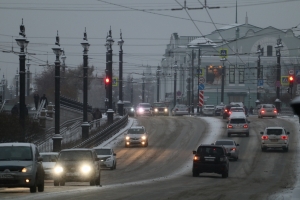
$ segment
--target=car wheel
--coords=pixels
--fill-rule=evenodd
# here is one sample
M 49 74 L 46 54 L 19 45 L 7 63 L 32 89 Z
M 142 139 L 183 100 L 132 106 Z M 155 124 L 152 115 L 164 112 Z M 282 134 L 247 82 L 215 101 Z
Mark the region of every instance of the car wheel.
M 99 171 L 99 176 L 97 177 L 95 181 L 95 185 L 98 186 L 100 185 L 100 173 Z
M 58 180 L 54 180 L 54 186 L 59 186 L 59 181 Z
M 238 160 L 238 156 L 236 156 L 235 159 L 236 162 Z
M 144 146 L 144 147 L 148 147 L 148 141 Z
M 35 180 L 34 185 L 30 187 L 30 193 L 36 193 L 37 189 L 37 183 L 36 185 L 37 180 Z
M 116 169 L 117 163 L 115 163 L 114 168 L 115 169 Z
M 199 177 L 199 172 L 195 171 L 194 170 L 192 174 L 193 176 L 194 177 Z
M 249 132 L 247 132 L 246 135 L 246 137 L 249 137 Z
M 90 181 L 90 186 L 95 186 L 96 182 L 96 178 L 92 178 Z
M 60 182 L 60 186 L 65 186 L 65 180 L 61 180 Z
M 113 165 L 110 169 L 110 170 L 114 170 L 115 168 L 115 163 L 113 163 Z
M 44 179 L 40 181 L 42 182 L 38 184 L 38 192 L 43 192 L 44 190 Z
M 228 176 L 228 171 L 227 171 L 223 173 L 222 174 L 222 178 L 227 178 Z

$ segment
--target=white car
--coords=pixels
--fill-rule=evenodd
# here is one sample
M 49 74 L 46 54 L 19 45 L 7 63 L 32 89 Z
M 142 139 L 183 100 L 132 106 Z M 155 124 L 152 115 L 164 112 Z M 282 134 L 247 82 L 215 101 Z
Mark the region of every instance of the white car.
M 236 161 L 238 160 L 239 150 L 239 144 L 237 144 L 234 140 L 226 139 L 220 139 L 216 141 L 212 144 L 216 145 L 220 145 L 224 146 L 225 150 L 226 148 L 227 153 L 231 153 L 230 158 L 234 159 Z
M 205 115 L 214 115 L 215 110 L 215 106 L 213 105 L 204 105 L 202 109 L 202 113 Z
M 261 137 L 261 149 L 262 151 L 266 151 L 269 148 L 283 149 L 283 151 L 287 152 L 289 148 L 289 136 L 288 136 L 290 133 L 286 131 L 283 127 L 267 127 L 264 132 L 260 132 L 262 136 Z
M 97 154 L 97 156 L 100 160 L 100 164 L 101 168 L 108 168 L 112 170 L 116 169 L 117 163 L 116 157 L 116 153 L 114 153 L 114 150 L 110 147 L 94 147 L 95 150 Z
M 136 145 L 146 147 L 148 146 L 148 135 L 144 126 L 135 126 L 128 129 L 127 133 L 125 133 L 125 147 L 134 146 Z
M 48 179 L 53 179 L 53 170 L 55 165 L 57 161 L 58 155 L 60 153 L 54 152 L 41 152 L 40 155 L 43 159 L 43 160 L 42 164 L 45 172 L 45 179 L 50 180 Z

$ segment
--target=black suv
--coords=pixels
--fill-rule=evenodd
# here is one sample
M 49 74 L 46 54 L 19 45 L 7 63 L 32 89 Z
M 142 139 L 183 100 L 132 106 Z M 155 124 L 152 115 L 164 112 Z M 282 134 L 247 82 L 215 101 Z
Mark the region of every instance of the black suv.
M 235 105 L 226 105 L 223 109 L 222 111 L 223 119 L 225 119 L 229 117 L 229 112 L 231 107 L 239 107 L 241 106 L 237 104 Z
M 66 182 L 78 182 L 76 181 L 85 182 L 90 182 L 90 186 L 100 185 L 100 166 L 99 159 L 94 149 L 77 148 L 79 149 L 70 149 L 62 150 L 59 154 L 57 162 L 54 168 L 54 186 L 64 186 Z
M 193 151 L 194 156 L 193 161 L 193 166 L 192 173 L 194 177 L 198 177 L 200 172 L 201 173 L 205 173 L 203 172 L 221 174 L 223 178 L 227 178 L 229 173 L 229 162 L 228 158 L 231 154 L 226 152 L 226 150 L 223 146 L 217 145 L 200 145 L 197 150 L 198 151 Z

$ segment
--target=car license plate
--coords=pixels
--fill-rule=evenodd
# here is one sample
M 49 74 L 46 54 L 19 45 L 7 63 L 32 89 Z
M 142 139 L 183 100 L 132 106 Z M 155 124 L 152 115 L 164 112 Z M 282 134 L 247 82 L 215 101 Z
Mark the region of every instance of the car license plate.
M 205 157 L 205 161 L 214 161 L 216 159 L 213 157 Z
M 8 174 L 2 174 L 1 173 L 0 178 L 13 178 L 13 176 Z
M 66 173 L 66 176 L 79 176 L 79 173 Z
M 278 139 L 270 139 L 271 142 L 278 142 Z

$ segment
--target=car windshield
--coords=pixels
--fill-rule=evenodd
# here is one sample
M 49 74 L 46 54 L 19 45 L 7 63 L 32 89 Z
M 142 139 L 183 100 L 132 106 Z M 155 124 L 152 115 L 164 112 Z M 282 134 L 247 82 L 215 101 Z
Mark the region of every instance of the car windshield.
M 59 156 L 58 160 L 61 161 L 77 161 L 88 160 L 92 160 L 92 155 L 90 151 L 62 151 Z
M 95 150 L 98 156 L 99 155 L 110 155 L 111 154 L 111 150 L 109 149 L 95 149 Z
M 153 107 L 165 107 L 165 104 L 163 103 L 155 103 L 154 102 Z
M 236 112 L 244 112 L 244 109 L 242 108 L 231 108 L 231 111 Z
M 218 145 L 233 145 L 234 144 L 233 141 L 216 141 L 215 144 Z
M 150 104 L 140 104 L 139 107 L 143 107 L 147 108 L 151 107 Z
M 130 103 L 125 102 L 127 103 L 125 103 L 124 101 L 124 107 L 132 107 L 132 104 Z
M 222 148 L 216 147 L 199 147 L 197 150 L 197 154 L 199 154 L 205 156 L 220 156 L 224 155 L 224 152 Z
M 230 123 L 237 124 L 247 123 L 246 122 L 246 120 L 244 119 L 232 119 L 231 118 Z
M 31 161 L 33 158 L 31 148 L 32 147 L 24 146 L 2 146 L 4 147 L 0 147 L 0 160 L 14 160 Z
M 132 128 L 128 130 L 128 134 L 144 134 L 144 130 L 140 128 Z
M 282 129 L 267 129 L 267 135 L 281 135 L 282 133 Z
M 43 162 L 56 162 L 57 158 L 57 155 L 43 155 L 41 154 L 42 159 L 43 157 Z
M 262 108 L 275 108 L 275 106 L 274 105 L 267 104 L 262 106 L 264 107 Z

